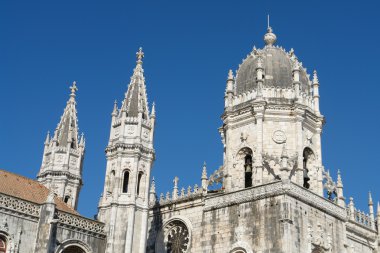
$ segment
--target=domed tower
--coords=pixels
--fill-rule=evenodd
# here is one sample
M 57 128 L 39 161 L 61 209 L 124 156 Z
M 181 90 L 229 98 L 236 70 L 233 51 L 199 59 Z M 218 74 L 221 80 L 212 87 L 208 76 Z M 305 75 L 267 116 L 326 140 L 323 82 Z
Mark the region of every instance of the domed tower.
M 235 191 L 243 188 L 265 184 L 277 180 L 290 180 L 323 196 L 321 142 L 321 133 L 324 119 L 319 110 L 319 83 L 316 71 L 311 81 L 306 70 L 295 55 L 292 48 L 288 53 L 281 47 L 275 45 L 277 38 L 270 26 L 264 36 L 265 46 L 261 49 L 253 48 L 252 52 L 243 60 L 234 76 L 231 70 L 228 75 L 225 96 L 225 109 L 222 117 L 223 125 L 220 129 L 224 146 L 224 158 L 223 173 L 225 177 L 224 186 L 226 191 Z

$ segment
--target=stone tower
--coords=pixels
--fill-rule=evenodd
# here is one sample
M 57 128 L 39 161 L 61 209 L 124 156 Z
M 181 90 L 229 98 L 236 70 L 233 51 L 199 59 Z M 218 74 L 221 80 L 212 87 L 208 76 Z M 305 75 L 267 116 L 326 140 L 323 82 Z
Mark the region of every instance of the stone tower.
M 40 170 L 37 176 L 39 182 L 55 192 L 55 194 L 63 199 L 69 205 L 76 209 L 78 201 L 80 190 L 83 184 L 82 181 L 82 171 L 85 148 L 85 142 L 83 134 L 79 137 L 78 132 L 79 132 L 75 98 L 77 89 L 76 82 L 73 82 L 72 86 L 70 87 L 71 91 L 70 97 L 52 138 L 48 132 L 44 145 L 44 149 L 42 163 Z
M 106 231 L 108 235 L 106 252 L 145 253 L 147 233 L 147 227 L 149 204 L 149 198 L 150 174 L 155 155 L 153 147 L 153 141 L 155 121 L 155 114 L 154 103 L 150 114 L 149 113 L 145 82 L 142 65 L 142 60 L 144 55 L 141 48 L 137 54 L 137 63 L 132 76 L 131 80 L 120 109 L 118 107 L 116 101 L 112 114 L 111 128 L 109 141 L 106 151 L 107 163 L 104 190 L 99 203 L 98 219 L 106 224 Z
M 234 77 L 232 70 L 228 75 L 225 96 L 225 109 L 222 116 L 223 124 L 220 130 L 224 146 L 224 157 L 223 174 L 225 178 L 224 187 L 227 192 L 235 191 L 252 186 L 256 186 L 272 182 L 277 179 L 290 180 L 322 196 L 324 172 L 322 165 L 321 144 L 321 133 L 324 119 L 319 110 L 319 83 L 316 70 L 312 80 L 295 55 L 293 49 L 287 52 L 281 47 L 275 46 L 276 36 L 268 25 L 267 33 L 264 35 L 265 47 L 261 49 L 253 48 L 252 52 L 242 61 Z

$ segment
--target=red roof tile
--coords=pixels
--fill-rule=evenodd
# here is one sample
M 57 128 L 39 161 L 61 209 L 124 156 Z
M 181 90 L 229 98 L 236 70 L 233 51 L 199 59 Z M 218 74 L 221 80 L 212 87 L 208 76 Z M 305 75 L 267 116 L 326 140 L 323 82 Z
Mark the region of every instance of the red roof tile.
M 38 182 L 34 180 L 0 169 L 0 193 L 1 193 L 21 199 L 31 202 L 39 204 L 43 204 L 46 200 L 50 190 Z M 60 198 L 56 196 L 55 200 L 55 204 L 59 210 L 78 215 L 79 213 L 69 206 Z

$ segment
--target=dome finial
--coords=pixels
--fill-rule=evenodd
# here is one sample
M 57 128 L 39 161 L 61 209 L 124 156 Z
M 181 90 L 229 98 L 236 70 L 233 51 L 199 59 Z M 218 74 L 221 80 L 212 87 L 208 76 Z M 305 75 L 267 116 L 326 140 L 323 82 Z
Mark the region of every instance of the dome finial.
M 264 36 L 264 40 L 266 45 L 271 46 L 276 42 L 277 38 L 275 34 L 274 35 L 273 30 L 270 25 L 270 17 L 268 14 L 267 19 L 267 32 Z

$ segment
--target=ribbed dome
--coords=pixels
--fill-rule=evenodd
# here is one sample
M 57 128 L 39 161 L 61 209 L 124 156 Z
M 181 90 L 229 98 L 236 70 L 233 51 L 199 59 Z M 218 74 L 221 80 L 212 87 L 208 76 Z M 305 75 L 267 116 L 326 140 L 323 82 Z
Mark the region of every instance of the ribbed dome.
M 256 71 L 259 57 L 261 57 L 263 61 L 264 75 L 265 76 L 264 80 L 263 87 L 268 87 L 291 88 L 293 87 L 293 73 L 292 75 L 293 66 L 297 60 L 293 54 L 294 53 L 287 53 L 281 48 L 268 44 L 267 40 L 265 40 L 267 44 L 264 48 L 258 50 L 254 49 L 252 53 L 245 59 L 238 69 L 236 77 L 236 91 L 237 95 L 241 94 L 248 91 L 251 91 L 257 88 L 256 77 L 257 76 Z M 310 88 L 308 75 L 303 67 L 300 67 L 300 74 L 301 90 L 304 92 L 309 93 Z

